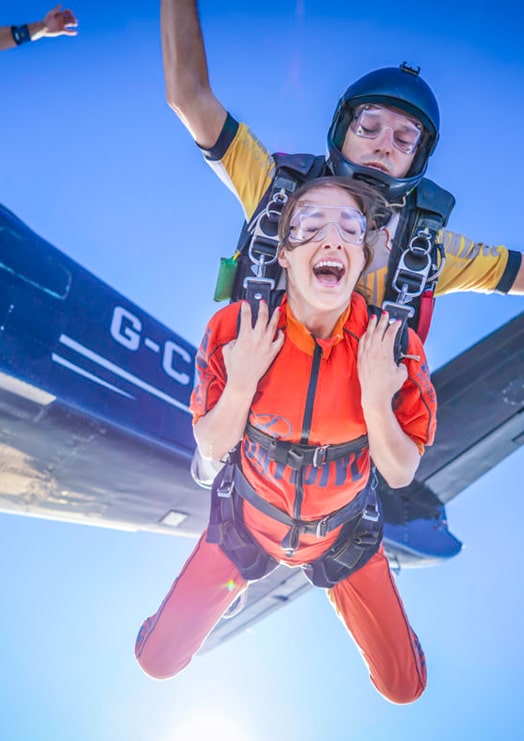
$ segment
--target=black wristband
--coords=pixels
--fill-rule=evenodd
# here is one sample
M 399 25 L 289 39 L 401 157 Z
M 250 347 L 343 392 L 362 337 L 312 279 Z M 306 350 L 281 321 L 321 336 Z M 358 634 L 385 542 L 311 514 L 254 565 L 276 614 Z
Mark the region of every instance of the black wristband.
M 11 29 L 12 36 L 15 43 L 18 46 L 31 41 L 31 37 L 28 24 L 20 26 L 12 26 Z

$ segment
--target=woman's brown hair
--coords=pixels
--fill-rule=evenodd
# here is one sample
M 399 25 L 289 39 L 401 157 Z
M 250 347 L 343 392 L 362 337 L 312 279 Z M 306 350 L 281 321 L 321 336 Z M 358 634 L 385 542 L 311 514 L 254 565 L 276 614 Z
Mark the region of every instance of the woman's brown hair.
M 329 187 L 341 189 L 353 197 L 366 219 L 366 231 L 363 246 L 365 258 L 364 271 L 370 265 L 373 259 L 373 247 L 369 235 L 370 231 L 377 227 L 377 218 L 383 219 L 388 212 L 388 204 L 384 197 L 375 189 L 363 182 L 345 176 L 328 176 L 308 181 L 290 196 L 283 209 L 279 224 L 279 233 L 280 249 L 293 250 L 298 246 L 289 242 L 290 223 L 298 202 L 309 192 Z

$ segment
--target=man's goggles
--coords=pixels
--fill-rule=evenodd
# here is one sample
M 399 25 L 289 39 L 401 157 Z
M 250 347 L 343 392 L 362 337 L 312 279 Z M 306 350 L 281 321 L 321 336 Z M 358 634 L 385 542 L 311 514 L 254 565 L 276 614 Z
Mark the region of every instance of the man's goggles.
M 376 139 L 388 128 L 392 133 L 393 147 L 405 154 L 410 155 L 414 153 L 422 135 L 422 126 L 416 124 L 406 116 L 380 106 L 364 106 L 350 123 L 350 129 L 357 136 L 370 139 Z
M 366 220 L 362 212 L 354 208 L 343 206 L 322 206 L 305 204 L 296 211 L 291 219 L 288 240 L 290 244 L 298 245 L 306 243 L 319 241 L 326 236 L 330 227 L 335 226 L 342 240 L 351 244 L 358 245 L 363 243 L 366 231 Z

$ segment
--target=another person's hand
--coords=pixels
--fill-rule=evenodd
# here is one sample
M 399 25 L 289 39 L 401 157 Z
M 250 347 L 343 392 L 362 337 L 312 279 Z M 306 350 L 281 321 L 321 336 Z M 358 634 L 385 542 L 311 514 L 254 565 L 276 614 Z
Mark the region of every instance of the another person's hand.
M 401 388 L 407 377 L 407 368 L 402 362 L 398 366 L 394 360 L 394 348 L 395 338 L 402 322 L 396 321 L 390 324 L 388 312 L 383 312 L 379 320 L 374 314 L 370 317 L 367 329 L 360 339 L 357 360 L 358 373 L 362 392 L 362 406 L 368 405 L 390 403 L 396 392 Z
M 226 345 L 223 349 L 223 356 L 227 374 L 228 384 L 231 383 L 238 392 L 248 395 L 254 395 L 259 381 L 267 371 L 282 347 L 284 340 L 284 332 L 277 331 L 280 311 L 277 307 L 270 320 L 267 304 L 262 301 L 259 308 L 258 317 L 254 327 L 252 325 L 251 309 L 248 301 L 243 301 L 240 313 L 240 326 L 237 338 Z
M 49 37 L 64 35 L 74 36 L 78 33 L 77 29 L 78 23 L 74 13 L 69 9 L 61 10 L 61 3 L 47 13 L 42 21 L 44 26 L 42 35 Z

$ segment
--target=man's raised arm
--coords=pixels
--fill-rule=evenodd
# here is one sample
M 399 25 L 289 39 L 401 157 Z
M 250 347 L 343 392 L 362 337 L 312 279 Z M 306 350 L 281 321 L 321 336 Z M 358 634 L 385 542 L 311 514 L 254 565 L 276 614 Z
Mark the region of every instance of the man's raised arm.
M 199 18 L 196 6 L 196 0 L 161 0 L 161 32 L 163 59 L 167 101 L 169 105 L 189 131 L 197 143 L 204 148 L 211 148 L 218 139 L 227 115 L 226 110 L 213 94 L 209 81 L 207 62 Z

